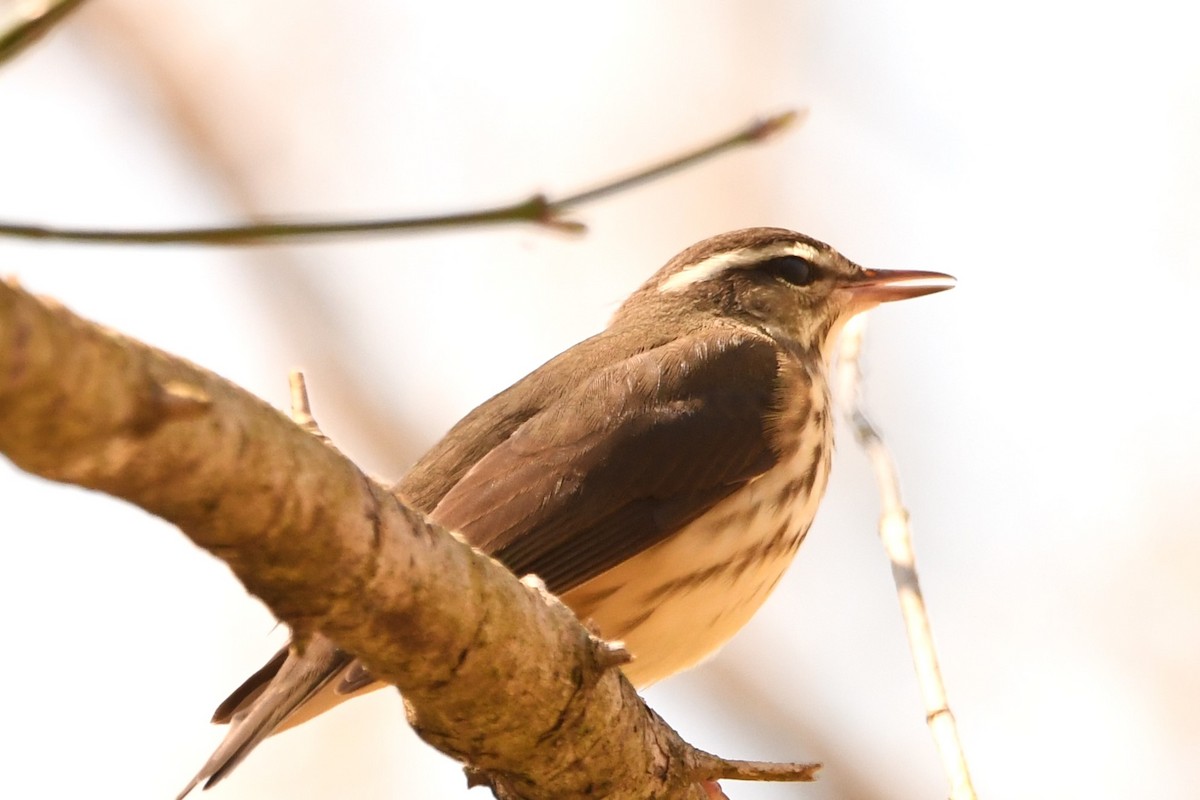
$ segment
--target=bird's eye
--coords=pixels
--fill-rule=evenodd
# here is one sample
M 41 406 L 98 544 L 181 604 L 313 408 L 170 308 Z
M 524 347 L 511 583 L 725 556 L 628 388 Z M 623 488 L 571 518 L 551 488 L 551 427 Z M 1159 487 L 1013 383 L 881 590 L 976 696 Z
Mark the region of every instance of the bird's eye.
M 759 269 L 767 273 L 796 286 L 807 286 L 814 282 L 818 276 L 817 270 L 811 262 L 799 256 L 789 255 L 770 259 L 759 265 Z

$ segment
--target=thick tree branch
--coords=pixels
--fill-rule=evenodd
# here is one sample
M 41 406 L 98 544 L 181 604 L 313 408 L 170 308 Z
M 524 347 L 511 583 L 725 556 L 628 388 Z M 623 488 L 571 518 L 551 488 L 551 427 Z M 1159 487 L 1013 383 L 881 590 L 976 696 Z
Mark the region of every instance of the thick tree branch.
M 328 445 L 255 397 L 194 365 L 108 331 L 0 282 L 0 452 L 31 473 L 104 491 L 128 500 L 178 525 L 194 542 L 226 561 L 240 580 L 290 626 L 299 645 L 318 630 L 363 659 L 373 673 L 402 689 L 414 728 L 428 742 L 463 761 L 501 796 L 525 798 L 615 797 L 704 797 L 701 782 L 722 777 L 803 780 L 812 778 L 813 765 L 761 765 L 721 760 L 691 747 L 643 703 L 615 666 L 623 658 L 617 648 L 599 646 L 568 609 L 541 589 L 536 580 L 518 581 L 504 568 L 422 519 Z

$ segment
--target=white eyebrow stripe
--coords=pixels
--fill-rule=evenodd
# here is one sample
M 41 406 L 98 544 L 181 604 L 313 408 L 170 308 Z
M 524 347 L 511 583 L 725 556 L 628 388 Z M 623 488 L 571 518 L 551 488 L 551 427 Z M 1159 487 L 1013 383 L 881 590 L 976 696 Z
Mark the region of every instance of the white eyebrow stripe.
M 715 254 L 672 275 L 662 282 L 658 289 L 659 292 L 676 292 L 695 284 L 713 278 L 729 269 L 738 268 L 745 268 L 764 260 L 791 255 L 814 261 L 819 258 L 820 252 L 814 247 L 803 242 L 791 241 L 783 241 L 756 248 L 745 248 Z

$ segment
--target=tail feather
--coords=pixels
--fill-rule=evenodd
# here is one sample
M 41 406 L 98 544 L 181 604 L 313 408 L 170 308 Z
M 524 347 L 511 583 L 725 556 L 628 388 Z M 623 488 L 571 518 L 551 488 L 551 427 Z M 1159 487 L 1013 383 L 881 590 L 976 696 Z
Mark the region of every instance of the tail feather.
M 211 722 L 215 724 L 228 724 L 240 713 L 246 711 L 263 693 L 271 681 L 280 671 L 289 653 L 289 649 L 286 645 L 266 664 L 248 678 L 219 705 L 212 715 Z
M 225 738 L 202 768 L 177 797 L 181 800 L 203 781 L 205 790 L 218 782 L 243 760 L 259 743 L 278 729 L 293 712 L 316 694 L 341 672 L 353 660 L 350 655 L 340 650 L 328 639 L 316 634 L 306 648 L 303 655 L 285 651 L 277 656 L 237 690 L 218 710 L 215 719 L 228 716 L 231 726 Z M 265 686 L 258 685 L 255 678 L 269 678 Z

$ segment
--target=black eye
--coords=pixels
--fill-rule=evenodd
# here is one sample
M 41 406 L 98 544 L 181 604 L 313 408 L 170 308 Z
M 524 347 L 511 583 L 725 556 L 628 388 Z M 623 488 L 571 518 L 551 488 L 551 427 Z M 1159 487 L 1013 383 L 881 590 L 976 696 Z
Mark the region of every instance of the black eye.
M 790 255 L 773 258 L 760 264 L 758 268 L 766 273 L 779 278 L 793 285 L 800 286 L 806 286 L 814 282 L 818 276 L 817 270 L 811 262 L 799 256 Z

